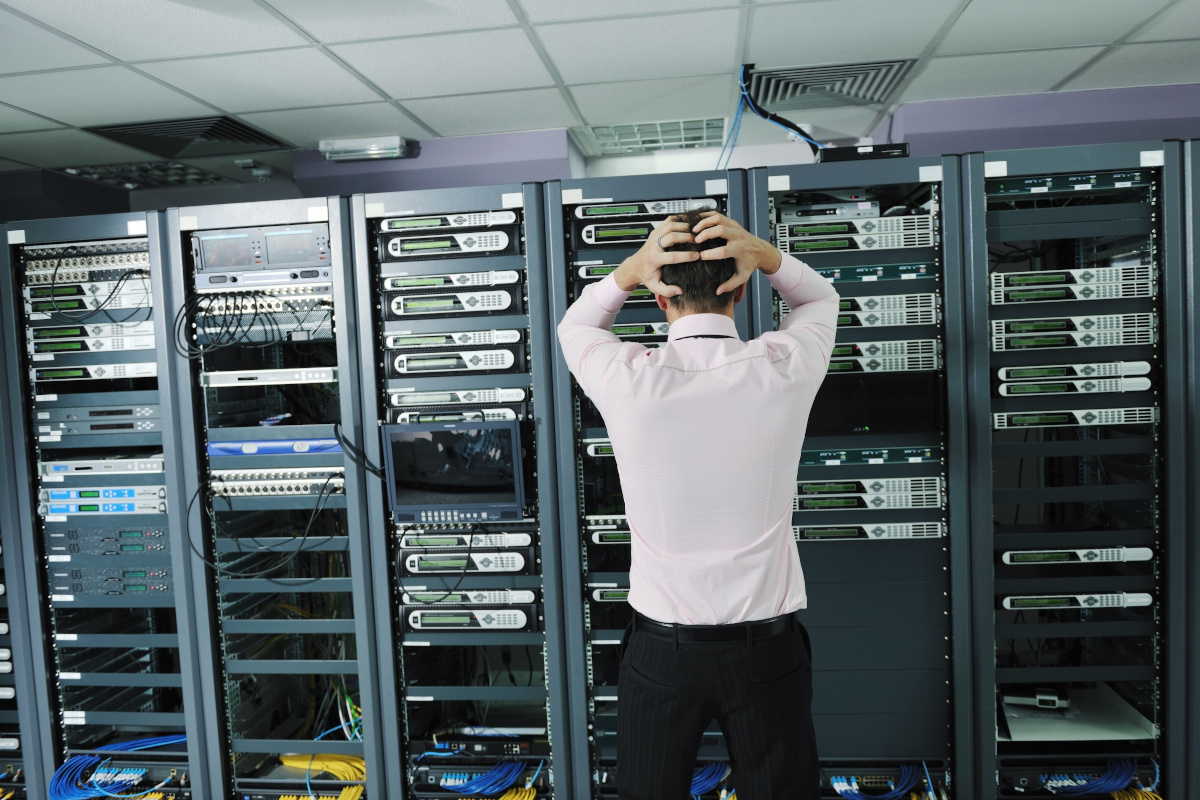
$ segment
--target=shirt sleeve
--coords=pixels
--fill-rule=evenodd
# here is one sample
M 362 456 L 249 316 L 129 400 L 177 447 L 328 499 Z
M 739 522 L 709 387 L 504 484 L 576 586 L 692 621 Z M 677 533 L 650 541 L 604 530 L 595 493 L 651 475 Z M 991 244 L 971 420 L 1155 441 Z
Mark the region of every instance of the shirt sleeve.
M 602 398 L 604 376 L 609 366 L 623 353 L 628 356 L 629 349 L 646 350 L 642 345 L 623 341 L 610 331 L 617 313 L 631 293 L 622 291 L 611 274 L 597 283 L 587 286 L 566 312 L 557 329 L 558 337 L 565 361 L 570 371 L 590 398 L 600 406 Z
M 766 277 L 790 309 L 776 332 L 764 335 L 772 338 L 787 337 L 799 346 L 799 353 L 814 366 L 819 363 L 822 367 L 814 372 L 823 376 L 828 366 L 834 344 L 840 297 L 833 286 L 811 268 L 791 255 L 785 253 L 778 271 Z

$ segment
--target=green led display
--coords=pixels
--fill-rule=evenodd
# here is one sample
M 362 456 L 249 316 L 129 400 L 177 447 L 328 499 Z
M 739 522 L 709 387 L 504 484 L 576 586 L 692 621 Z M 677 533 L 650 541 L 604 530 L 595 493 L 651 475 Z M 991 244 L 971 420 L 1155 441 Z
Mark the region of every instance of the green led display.
M 88 490 L 84 491 L 79 491 L 78 496 L 82 499 L 96 499 L 100 497 L 100 492 L 95 490 Z
M 138 538 L 144 536 L 144 531 L 124 530 L 119 532 L 119 537 L 124 538 Z
M 1064 289 L 1041 289 L 1039 290 L 1027 290 L 1013 291 L 1009 293 L 1009 298 L 1013 300 L 1027 300 L 1054 299 L 1067 297 L 1067 291 Z
M 387 220 L 385 224 L 388 230 L 394 230 L 419 227 L 423 228 L 432 227 L 439 227 L 445 225 L 445 220 L 441 218 L 423 218 L 421 219 L 395 219 Z
M 1035 347 L 1044 347 L 1063 346 L 1071 344 L 1069 338 L 1064 336 L 1050 337 L 1044 337 L 1019 338 L 1015 338 L 1009 341 L 1010 346 L 1014 348 Z
M 815 234 L 826 233 L 847 233 L 851 230 L 848 224 L 841 224 L 805 225 L 796 225 L 792 227 L 792 231 L 793 235 Z
M 123 552 L 137 552 L 144 551 L 145 546 L 140 544 L 121 544 L 119 549 Z
M 392 279 L 391 283 L 394 288 L 407 288 L 445 285 L 446 281 L 440 277 L 413 277 L 411 278 L 398 278 Z
M 58 370 L 39 370 L 38 377 L 42 379 L 56 379 L 78 377 L 85 377 L 85 371 L 81 369 L 62 369 Z
M 1069 605 L 1073 603 L 1074 598 L 1070 597 L 1020 597 L 1012 599 L 1011 604 L 1014 608 L 1026 608 Z
M 1011 562 L 1016 563 L 1060 562 L 1070 561 L 1074 554 L 1069 551 L 1059 551 L 1057 552 L 1018 552 L 1010 554 Z
M 1068 367 L 1044 367 L 1040 368 L 1014 368 L 1009 371 L 1009 375 L 1010 379 L 1029 378 L 1052 377 L 1067 377 L 1070 373 Z
M 1029 285 L 1038 284 L 1061 283 L 1067 281 L 1068 275 L 1061 273 L 1044 273 L 1042 274 L 1016 275 L 1010 275 L 1009 280 L 1011 285 Z
M 852 492 L 856 490 L 857 485 L 853 483 L 833 483 L 831 484 L 800 484 L 800 491 L 804 493 L 839 493 Z
M 410 358 L 407 366 L 411 369 L 425 369 L 425 370 L 446 368 L 455 366 L 459 364 L 459 360 L 456 356 L 446 358 L 430 358 L 418 359 Z
M 1072 421 L 1070 415 L 1066 414 L 1015 414 L 1010 417 L 1010 421 L 1015 425 L 1026 425 L 1049 424 L 1064 423 Z
M 856 507 L 859 501 L 855 498 L 809 498 L 802 501 L 803 508 L 833 508 Z
M 454 298 L 436 298 L 427 300 L 417 299 L 407 299 L 403 302 L 406 308 L 423 308 L 427 309 L 434 308 L 448 308 L 456 306 L 458 301 Z
M 401 243 L 401 250 L 416 250 L 435 249 L 452 247 L 455 243 L 451 240 L 435 240 L 431 241 L 407 241 Z
M 83 336 L 86 332 L 81 328 L 52 328 L 50 329 L 42 329 L 33 331 L 33 338 L 36 340 L 43 339 L 62 338 L 79 336 Z
M 639 206 L 633 205 L 626 205 L 622 206 L 604 206 L 588 207 L 584 209 L 584 216 L 590 216 L 612 215 L 627 214 L 634 214 L 639 212 Z
M 850 245 L 850 241 L 845 239 L 832 239 L 828 240 L 794 241 L 791 244 L 793 250 L 803 250 L 834 249 L 845 248 Z
M 1009 386 L 1009 394 L 1025 394 L 1048 393 L 1052 394 L 1069 392 L 1072 385 L 1065 383 L 1048 383 L 1046 384 L 1018 384 Z
M 147 578 L 147 573 L 143 570 L 129 570 L 123 572 L 123 577 L 127 579 L 134 578 Z
M 644 228 L 624 228 L 597 230 L 595 234 L 597 238 L 604 238 L 630 236 L 639 236 L 643 237 L 649 235 L 651 229 L 643 227 Z
M 631 533 L 613 532 L 615 533 L 600 533 L 599 538 L 601 543 L 631 543 Z
M 126 584 L 124 587 L 124 591 L 129 592 L 142 592 L 147 591 L 147 586 L 144 584 L 136 584 L 132 585 Z
M 450 625 L 464 625 L 472 623 L 472 617 L 469 615 L 425 612 L 422 617 L 422 623 L 434 623 Z
M 843 326 L 852 324 L 854 318 L 850 316 L 837 316 L 837 326 Z
M 855 362 L 845 361 L 831 361 L 828 367 L 828 372 L 841 371 L 854 371 L 857 365 Z
M 68 310 L 79 310 L 85 307 L 82 301 L 75 299 L 60 300 L 36 302 L 32 303 L 32 310 L 35 312 L 48 312 Z
M 65 287 L 56 287 L 36 288 L 30 291 L 31 297 L 36 297 L 41 298 L 55 296 L 68 296 L 78 294 L 77 288 L 72 286 Z
M 100 511 L 99 505 L 95 504 L 84 504 L 79 506 L 78 505 L 78 510 L 83 513 L 91 513 Z
M 453 344 L 453 339 L 447 335 L 434 335 L 432 336 L 414 336 L 398 337 L 394 339 L 394 346 L 399 347 L 417 346 L 444 345 Z
M 83 342 L 69 342 L 43 342 L 35 344 L 35 352 L 64 351 L 79 351 L 83 349 Z
M 1039 321 L 1017 322 L 1010 323 L 1010 331 L 1016 333 L 1045 331 L 1056 330 L 1066 330 L 1070 324 L 1068 320 L 1037 320 Z
M 615 590 L 602 590 L 599 597 L 603 600 L 624 601 L 628 599 L 629 590 L 625 589 L 624 590 L 619 589 Z
M 857 538 L 859 533 L 857 529 L 851 528 L 842 529 L 840 528 L 807 528 L 802 530 L 804 538 Z
M 460 540 L 458 537 L 443 537 L 425 536 L 408 538 L 407 543 L 412 546 L 421 547 L 435 547 L 454 546 L 459 544 Z
M 853 345 L 843 345 L 841 346 L 835 346 L 832 352 L 832 356 L 836 357 L 839 356 L 854 356 L 857 348 Z
M 452 569 L 465 569 L 468 565 L 468 559 L 464 558 L 445 558 L 423 557 L 419 559 L 419 566 L 427 568 Z

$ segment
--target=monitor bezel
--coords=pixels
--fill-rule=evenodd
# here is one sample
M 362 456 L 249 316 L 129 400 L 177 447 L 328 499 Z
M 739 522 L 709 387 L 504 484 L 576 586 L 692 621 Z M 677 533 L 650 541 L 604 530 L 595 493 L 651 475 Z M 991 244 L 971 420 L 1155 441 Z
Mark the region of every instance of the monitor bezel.
M 473 514 L 481 512 L 496 513 L 495 522 L 511 522 L 523 518 L 526 504 L 526 496 L 524 488 L 524 465 L 520 420 L 461 421 L 417 423 L 394 423 L 381 426 L 382 446 L 384 456 L 385 480 L 390 511 L 393 521 L 398 524 L 419 520 L 421 511 L 463 511 Z M 397 503 L 391 433 L 462 431 L 467 430 L 509 430 L 512 439 L 514 462 L 514 479 L 515 501 L 502 503 L 452 503 L 441 505 L 401 505 Z M 401 515 L 410 516 L 413 519 L 401 520 Z

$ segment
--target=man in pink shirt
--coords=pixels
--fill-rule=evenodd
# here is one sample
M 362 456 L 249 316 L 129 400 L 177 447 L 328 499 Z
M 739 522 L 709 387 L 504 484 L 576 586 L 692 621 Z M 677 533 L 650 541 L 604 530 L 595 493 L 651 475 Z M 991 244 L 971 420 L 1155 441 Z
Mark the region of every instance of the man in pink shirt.
M 587 288 L 566 313 L 557 330 L 568 368 L 603 415 L 616 458 L 633 542 L 629 601 L 636 612 L 623 649 L 619 681 L 617 776 L 622 800 L 682 800 L 687 799 L 701 735 L 715 718 L 724 733 L 734 769 L 733 785 L 744 800 L 819 800 L 818 758 L 811 715 L 811 650 L 807 633 L 793 614 L 807 605 L 804 580 L 791 525 L 797 471 L 808 416 L 827 369 L 835 337 L 838 294 L 817 273 L 717 212 L 692 212 L 659 225 L 640 250 L 602 281 Z M 732 312 L 753 272 L 761 270 L 792 310 L 778 329 L 747 343 L 738 339 Z M 670 326 L 667 344 L 655 349 L 621 340 L 609 331 L 624 301 L 640 283 L 655 293 Z

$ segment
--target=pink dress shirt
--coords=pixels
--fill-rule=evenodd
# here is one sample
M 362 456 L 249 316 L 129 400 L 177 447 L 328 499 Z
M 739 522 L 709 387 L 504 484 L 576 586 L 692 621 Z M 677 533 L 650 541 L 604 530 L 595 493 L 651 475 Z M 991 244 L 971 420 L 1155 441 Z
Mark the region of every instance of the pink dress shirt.
M 747 343 L 739 340 L 733 320 L 721 314 L 687 314 L 671 326 L 666 344 L 656 349 L 621 340 L 609 331 L 627 296 L 611 275 L 586 288 L 558 325 L 559 340 L 569 369 L 603 415 L 614 448 L 632 539 L 629 603 L 646 617 L 666 623 L 716 625 L 772 618 L 807 606 L 805 583 L 791 524 L 797 472 L 808 416 L 827 369 L 834 342 L 839 296 L 829 283 L 803 263 L 785 253 L 780 269 L 768 279 L 792 309 L 779 328 Z M 685 338 L 699 335 L 726 335 L 734 338 Z

